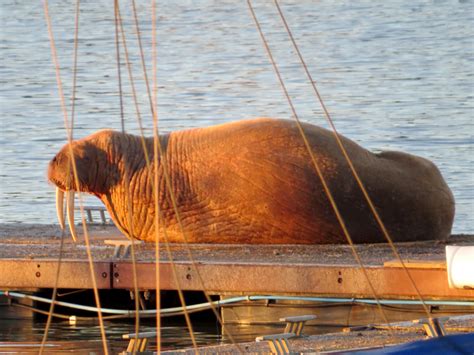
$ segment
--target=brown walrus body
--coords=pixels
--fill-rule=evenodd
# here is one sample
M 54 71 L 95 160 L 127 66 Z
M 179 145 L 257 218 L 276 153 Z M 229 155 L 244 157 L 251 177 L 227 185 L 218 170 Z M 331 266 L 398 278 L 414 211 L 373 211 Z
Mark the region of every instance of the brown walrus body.
M 346 239 L 325 194 L 297 127 L 293 121 L 267 119 L 254 119 L 210 127 L 175 132 L 160 137 L 166 159 L 158 159 L 158 183 L 159 205 L 164 217 L 164 225 L 171 242 L 183 242 L 182 236 L 166 185 L 162 164 L 166 164 L 180 215 L 188 241 L 196 243 L 345 243 Z M 372 153 L 346 138 L 340 137 L 393 240 L 402 241 L 446 238 L 450 235 L 454 214 L 454 200 L 451 192 L 435 165 L 426 159 L 399 152 Z M 106 130 L 72 143 L 81 186 L 70 185 L 70 189 L 84 191 L 95 195 L 102 200 L 117 226 L 126 234 L 130 234 L 125 184 L 125 168 L 130 172 L 129 188 L 132 201 L 133 237 L 151 242 L 155 238 L 154 225 L 155 207 L 152 183 L 156 166 L 150 172 L 147 168 L 140 137 Z M 338 147 L 332 132 L 309 124 L 303 124 L 304 130 L 321 169 L 354 241 L 358 243 L 385 241 Z M 47 177 L 62 190 L 69 190 L 66 185 L 69 149 L 66 145 L 50 163 Z M 153 138 L 146 138 L 146 146 L 153 164 Z

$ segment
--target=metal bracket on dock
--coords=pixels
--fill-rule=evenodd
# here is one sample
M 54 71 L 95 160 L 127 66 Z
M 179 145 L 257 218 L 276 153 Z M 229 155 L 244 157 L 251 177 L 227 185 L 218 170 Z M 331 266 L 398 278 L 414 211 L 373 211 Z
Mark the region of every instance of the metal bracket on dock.
M 125 258 L 129 255 L 130 249 L 131 244 L 132 246 L 132 241 L 130 240 L 118 239 L 115 240 L 109 239 L 104 241 L 105 244 L 115 246 L 113 257 L 121 259 Z M 140 245 L 144 243 L 141 241 L 133 241 L 134 246 L 135 245 Z M 123 250 L 122 254 L 121 250 Z
M 142 310 L 146 310 L 147 309 L 146 304 L 146 300 L 149 300 L 150 298 L 150 291 L 146 290 L 147 291 L 138 291 L 139 303 L 140 307 Z M 130 290 L 129 292 L 131 300 L 135 300 L 135 290 Z
M 257 342 L 263 341 L 267 341 L 272 353 L 275 354 L 291 354 L 289 347 L 288 339 L 302 336 L 303 329 L 306 322 L 318 318 L 314 315 L 305 315 L 301 316 L 294 316 L 290 317 L 280 318 L 280 321 L 286 322 L 285 332 L 281 334 L 278 334 L 262 336 L 256 338 Z
M 303 329 L 306 322 L 318 318 L 314 315 L 304 315 L 302 316 L 296 316 L 290 317 L 280 318 L 280 322 L 281 321 L 287 322 L 286 323 L 285 333 L 294 333 L 295 337 L 298 337 L 302 335 Z
M 425 318 L 414 320 L 413 321 L 414 324 L 422 324 L 426 333 L 428 337 L 432 338 L 436 337 L 440 337 L 446 335 L 446 331 L 444 328 L 444 322 L 445 322 L 450 319 L 448 318 L 450 317 L 441 317 L 437 318 Z
M 153 354 L 153 352 L 147 352 L 146 350 L 148 343 L 148 338 L 156 336 L 156 332 L 144 332 L 140 333 L 134 333 L 121 335 L 124 340 L 130 340 L 126 350 L 119 355 L 138 354 Z
M 83 206 L 84 212 L 85 210 L 87 217 L 87 221 L 86 219 L 87 224 L 93 224 L 94 222 L 92 211 L 98 211 L 100 215 L 101 222 L 104 226 L 107 222 L 105 215 L 106 208 L 102 206 Z M 80 210 L 80 207 L 77 207 L 76 210 Z
M 291 354 L 289 347 L 288 339 L 295 337 L 295 333 L 284 333 L 282 334 L 278 334 L 262 336 L 256 338 L 256 342 L 267 341 L 273 355 L 274 354 Z

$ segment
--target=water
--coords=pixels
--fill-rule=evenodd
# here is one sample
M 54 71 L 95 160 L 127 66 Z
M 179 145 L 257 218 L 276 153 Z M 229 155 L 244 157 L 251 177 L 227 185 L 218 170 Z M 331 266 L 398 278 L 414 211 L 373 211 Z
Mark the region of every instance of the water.
M 286 314 L 300 315 L 309 313 L 317 315 L 317 319 L 306 325 L 303 333 L 307 335 L 314 335 L 341 331 L 344 327 L 383 323 L 378 307 L 357 305 L 350 306 L 336 305 L 306 305 L 304 309 L 294 304 L 286 304 L 285 308 L 274 306 L 272 311 L 277 313 L 270 316 L 268 307 L 273 307 L 262 305 L 257 311 L 252 306 L 231 308 L 231 313 L 236 311 L 244 324 L 226 323 L 226 328 L 236 343 L 251 342 L 258 336 L 281 333 L 285 324 L 276 320 Z M 0 352 L 11 345 L 12 340 L 16 343 L 18 351 L 26 350 L 34 344 L 38 346 L 44 336 L 45 321 L 34 318 L 28 311 L 21 308 L 7 306 L 0 301 Z M 68 347 L 76 352 L 87 354 L 96 352 L 101 353 L 102 348 L 100 328 L 97 321 L 78 320 L 77 324 L 71 324 L 66 320 L 56 320 L 52 322 L 48 333 L 47 344 L 51 347 L 67 344 Z M 193 344 L 187 327 L 183 319 L 162 319 L 161 336 L 161 350 L 192 348 Z M 205 346 L 232 343 L 230 337 L 222 332 L 221 327 L 212 315 L 208 312 L 207 316 L 193 321 L 193 332 L 198 346 Z M 105 321 L 104 326 L 108 345 L 114 354 L 125 350 L 128 341 L 122 339 L 122 335 L 136 332 L 133 320 L 123 321 Z M 426 317 L 421 307 L 412 307 L 392 306 L 384 309 L 389 321 L 396 322 Z M 140 332 L 156 332 L 154 319 L 140 319 Z M 447 307 L 449 309 L 432 310 L 435 317 L 459 315 L 459 310 Z M 156 338 L 150 337 L 148 347 L 148 351 L 157 351 Z M 460 311 L 471 315 L 474 310 L 470 307 Z M 252 318 L 249 324 L 244 323 Z
M 457 209 L 454 233 L 473 232 L 474 177 L 473 172 L 473 26 L 474 5 L 472 1 L 413 1 L 401 0 L 375 4 L 371 2 L 293 1 L 285 2 L 283 9 L 320 90 L 340 132 L 370 149 L 399 149 L 429 158 L 438 165 L 455 194 Z M 290 111 L 267 58 L 245 3 L 205 1 L 158 2 L 158 51 L 159 117 L 163 131 L 200 126 L 259 116 L 290 118 Z M 52 223 L 55 219 L 53 188 L 45 179 L 46 164 L 65 142 L 65 134 L 44 16 L 41 2 L 5 0 L 1 6 L 1 61 L 0 214 L 0 223 L 21 222 Z M 75 136 L 82 137 L 102 128 L 121 129 L 115 58 L 113 8 L 110 1 L 83 1 L 81 5 L 77 108 Z M 327 126 L 272 3 L 257 1 L 255 7 L 302 120 Z M 50 10 L 66 96 L 71 96 L 74 23 L 74 1 L 50 1 Z M 122 10 L 145 130 L 149 133 L 152 126 L 129 3 L 123 3 Z M 148 1 L 137 1 L 147 63 L 151 64 L 151 12 Z M 137 121 L 126 70 L 123 66 L 122 73 L 125 89 L 125 126 L 128 131 L 137 133 Z
M 102 348 L 100 327 L 97 322 L 80 322 L 74 326 L 65 321 L 54 321 L 51 325 L 48 335 L 48 344 L 53 344 L 67 340 L 76 353 L 80 349 L 83 353 L 96 352 L 101 353 Z M 41 343 L 44 334 L 45 324 L 26 317 L 18 318 L 0 320 L 0 326 L 2 330 L 0 334 L 0 342 L 30 342 Z M 161 349 L 166 350 L 189 347 L 193 346 L 187 326 L 181 322 L 177 324 L 168 324 L 161 327 Z M 133 321 L 127 322 L 105 322 L 104 326 L 106 331 L 108 345 L 114 354 L 124 351 L 127 347 L 128 341 L 122 339 L 122 335 L 135 332 Z M 219 328 L 216 324 L 200 323 L 194 323 L 196 341 L 199 346 L 214 345 L 223 341 Z M 155 321 L 141 321 L 140 332 L 156 332 Z M 156 350 L 156 339 L 150 339 L 148 350 Z M 250 336 L 243 336 L 238 339 L 248 341 Z

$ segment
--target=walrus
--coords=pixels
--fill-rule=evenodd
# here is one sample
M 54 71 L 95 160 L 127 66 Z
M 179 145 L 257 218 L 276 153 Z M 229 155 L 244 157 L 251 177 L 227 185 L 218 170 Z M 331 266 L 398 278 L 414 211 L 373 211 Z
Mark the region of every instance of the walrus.
M 77 169 L 78 185 L 74 181 L 70 164 L 70 147 L 66 144 L 48 165 L 48 180 L 57 186 L 58 215 L 62 215 L 62 203 L 64 192 L 68 192 L 69 216 L 73 210 L 74 191 L 80 191 L 94 195 L 102 201 L 117 227 L 127 236 L 146 241 L 155 241 L 155 207 L 153 185 L 155 170 L 158 175 L 158 202 L 162 215 L 161 228 L 165 228 L 169 242 L 183 242 L 183 236 L 166 182 L 165 170 L 169 175 L 170 183 L 187 241 L 193 243 L 310 244 L 346 243 L 346 239 L 325 193 L 295 121 L 265 118 L 233 122 L 205 128 L 196 128 L 160 135 L 162 154 L 154 165 L 153 138 L 144 138 L 151 165 L 147 166 L 141 137 L 109 130 L 103 130 L 71 143 Z M 348 138 L 340 137 L 381 218 L 394 241 L 414 241 L 447 238 L 450 234 L 454 216 L 454 200 L 453 195 L 437 167 L 427 159 L 402 152 L 388 151 L 373 154 Z M 359 243 L 385 242 L 384 238 L 336 142 L 333 132 L 304 122 L 303 128 L 315 157 L 354 242 Z M 130 227 L 125 185 L 127 184 L 132 207 Z

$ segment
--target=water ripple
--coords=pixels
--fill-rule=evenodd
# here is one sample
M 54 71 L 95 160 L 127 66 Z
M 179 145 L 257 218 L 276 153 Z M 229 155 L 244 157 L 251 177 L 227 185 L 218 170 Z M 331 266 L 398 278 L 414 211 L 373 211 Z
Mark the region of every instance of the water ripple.
M 474 189 L 473 162 L 473 22 L 473 1 L 423 1 L 415 3 L 407 0 L 374 3 L 369 1 L 286 1 L 283 10 L 340 132 L 371 149 L 399 149 L 424 156 L 435 161 L 452 188 L 458 204 L 454 232 L 473 232 Z M 163 131 L 203 126 L 257 116 L 292 117 L 266 56 L 245 4 L 227 1 L 165 2 L 159 4 L 158 47 L 159 115 Z M 0 222 L 15 222 L 20 214 L 37 223 L 51 223 L 55 218 L 53 189 L 45 180 L 47 162 L 66 140 L 41 3 L 4 0 L 0 12 L 2 61 L 0 68 L 1 133 L 0 138 Z M 113 13 L 107 0 L 82 3 L 80 31 L 76 138 L 103 128 L 121 128 L 116 74 Z M 256 10 L 301 118 L 312 123 L 327 126 L 271 2 L 255 1 Z M 50 6 L 66 98 L 71 96 L 74 11 L 74 1 L 52 0 Z M 123 13 L 130 53 L 146 132 L 151 132 L 152 125 L 139 60 L 139 54 L 129 6 L 123 5 Z M 151 28 L 149 2 L 137 1 L 148 68 L 150 68 Z M 122 65 L 126 129 L 135 134 L 138 130 L 127 72 Z M 38 209 L 38 201 L 50 203 Z

